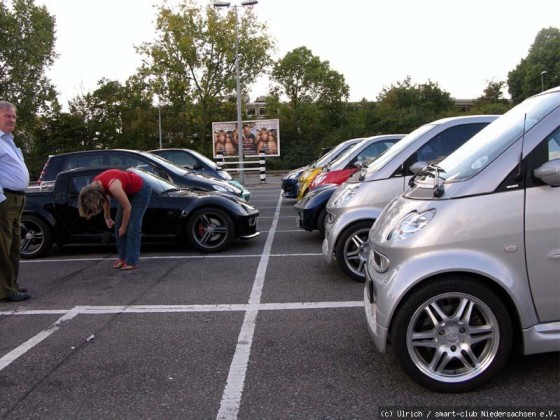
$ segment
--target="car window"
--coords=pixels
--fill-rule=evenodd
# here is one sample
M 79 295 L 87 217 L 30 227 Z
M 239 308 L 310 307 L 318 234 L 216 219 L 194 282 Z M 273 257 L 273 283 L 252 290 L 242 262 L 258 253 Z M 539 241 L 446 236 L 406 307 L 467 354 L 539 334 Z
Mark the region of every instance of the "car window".
M 351 163 L 360 162 L 363 164 L 367 165 L 380 155 L 395 143 L 396 143 L 396 139 L 394 142 L 389 141 L 379 142 L 374 143 L 370 145 L 363 150 L 356 156 Z
M 79 194 L 82 188 L 89 184 L 93 181 L 94 175 L 84 175 L 82 176 L 76 176 L 71 178 L 69 188 L 69 193 L 72 194 Z
M 115 167 L 132 167 L 137 166 L 145 162 L 134 156 L 130 156 L 122 154 L 108 154 L 108 166 Z
M 441 132 L 420 148 L 418 152 L 417 161 L 423 161 L 432 164 L 437 164 L 447 156 L 452 153 L 486 126 L 490 123 L 474 123 L 455 126 Z
M 196 163 L 196 159 L 195 159 L 187 153 L 178 151 L 167 151 L 163 153 L 159 153 L 159 157 L 160 156 L 167 159 L 176 164 L 183 166 L 187 166 L 193 169 L 197 162 Z
M 62 171 L 75 168 L 77 167 L 77 157 L 75 156 L 71 156 L 64 158 L 63 156 L 62 160 L 62 164 L 60 168 L 60 171 Z
M 83 168 L 92 167 L 96 167 L 103 166 L 103 156 L 101 155 L 87 155 L 83 156 L 77 156 L 76 159 L 76 166 L 74 167 L 85 167 Z
M 560 128 L 558 128 L 555 133 L 552 134 L 547 142 L 548 150 L 548 161 L 550 161 L 556 159 L 560 159 Z
M 556 159 L 560 159 L 560 126 L 548 136 L 539 143 L 531 152 L 527 158 L 528 180 L 527 187 L 530 187 L 543 185 L 542 181 L 533 176 L 533 171 L 547 162 Z

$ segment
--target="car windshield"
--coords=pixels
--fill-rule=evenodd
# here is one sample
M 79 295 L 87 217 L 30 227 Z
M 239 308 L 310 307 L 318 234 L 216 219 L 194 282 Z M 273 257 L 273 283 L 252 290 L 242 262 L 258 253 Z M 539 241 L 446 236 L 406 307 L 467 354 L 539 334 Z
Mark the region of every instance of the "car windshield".
M 368 143 L 369 139 L 365 139 L 357 143 L 348 149 L 343 151 L 340 155 L 327 164 L 330 168 L 334 168 L 341 164 L 341 162 L 345 161 L 349 156 L 357 150 L 359 151 L 360 149 L 364 148 L 367 143 Z
M 190 153 L 195 156 L 201 161 L 205 163 L 208 167 L 215 169 L 219 169 L 216 163 L 210 159 L 205 156 L 194 150 L 190 150 Z
M 528 131 L 549 113 L 560 106 L 560 92 L 556 91 L 528 99 L 512 109 L 482 130 L 469 141 L 439 163 L 440 168 L 444 171 L 446 182 L 458 182 L 472 177 L 480 172 Z
M 318 168 L 324 166 L 332 160 L 337 158 L 338 156 L 354 147 L 358 143 L 351 144 L 343 142 L 323 156 L 313 164 L 313 167 Z
M 155 175 L 147 172 L 137 167 L 126 169 L 142 177 L 144 181 L 148 182 L 151 187 L 153 192 L 160 194 L 166 193 L 172 191 L 176 191 L 180 189 L 179 187 L 171 183 L 166 180 Z
M 411 144 L 415 142 L 418 138 L 434 128 L 437 125 L 433 124 L 426 124 L 413 131 L 402 139 L 389 148 L 386 152 L 381 155 L 370 164 L 368 165 L 367 169 L 367 173 L 373 173 L 379 171 L 397 155 L 403 150 L 407 148 Z
M 180 166 L 175 164 L 168 160 L 157 155 L 147 152 L 139 152 L 148 159 L 156 161 L 163 166 L 168 170 L 178 175 L 182 176 L 188 173 L 184 168 Z

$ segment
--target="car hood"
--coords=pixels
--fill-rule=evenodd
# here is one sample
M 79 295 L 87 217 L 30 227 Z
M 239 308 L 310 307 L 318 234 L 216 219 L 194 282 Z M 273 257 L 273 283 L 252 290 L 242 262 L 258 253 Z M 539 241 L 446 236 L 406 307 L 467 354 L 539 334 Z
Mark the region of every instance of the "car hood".
M 180 197 L 193 199 L 199 199 L 208 197 L 213 198 L 225 199 L 243 206 L 243 207 L 256 210 L 256 207 L 240 197 L 234 196 L 230 194 L 217 191 L 195 191 L 188 189 L 180 189 L 176 190 L 172 190 L 164 193 L 163 195 L 167 195 L 169 197 Z

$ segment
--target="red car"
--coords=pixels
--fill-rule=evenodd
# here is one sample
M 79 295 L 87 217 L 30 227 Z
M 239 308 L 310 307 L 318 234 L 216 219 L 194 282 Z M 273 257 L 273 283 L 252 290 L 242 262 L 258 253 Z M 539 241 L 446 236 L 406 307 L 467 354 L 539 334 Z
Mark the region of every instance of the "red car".
M 389 135 L 382 135 L 366 138 L 359 143 L 353 148 L 323 168 L 323 172 L 318 175 L 311 183 L 309 189 L 310 191 L 324 184 L 334 184 L 339 185 L 346 181 L 349 177 L 361 167 L 366 166 L 379 156 L 386 150 L 405 136 L 404 134 L 393 134 Z

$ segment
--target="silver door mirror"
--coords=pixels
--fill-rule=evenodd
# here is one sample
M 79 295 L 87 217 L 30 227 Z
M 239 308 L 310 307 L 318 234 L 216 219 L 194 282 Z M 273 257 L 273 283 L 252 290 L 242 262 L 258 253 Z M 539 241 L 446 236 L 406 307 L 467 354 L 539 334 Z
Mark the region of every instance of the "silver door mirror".
M 545 163 L 538 168 L 534 170 L 535 177 L 547 184 L 551 186 L 556 187 L 560 186 L 560 159 L 555 159 Z

